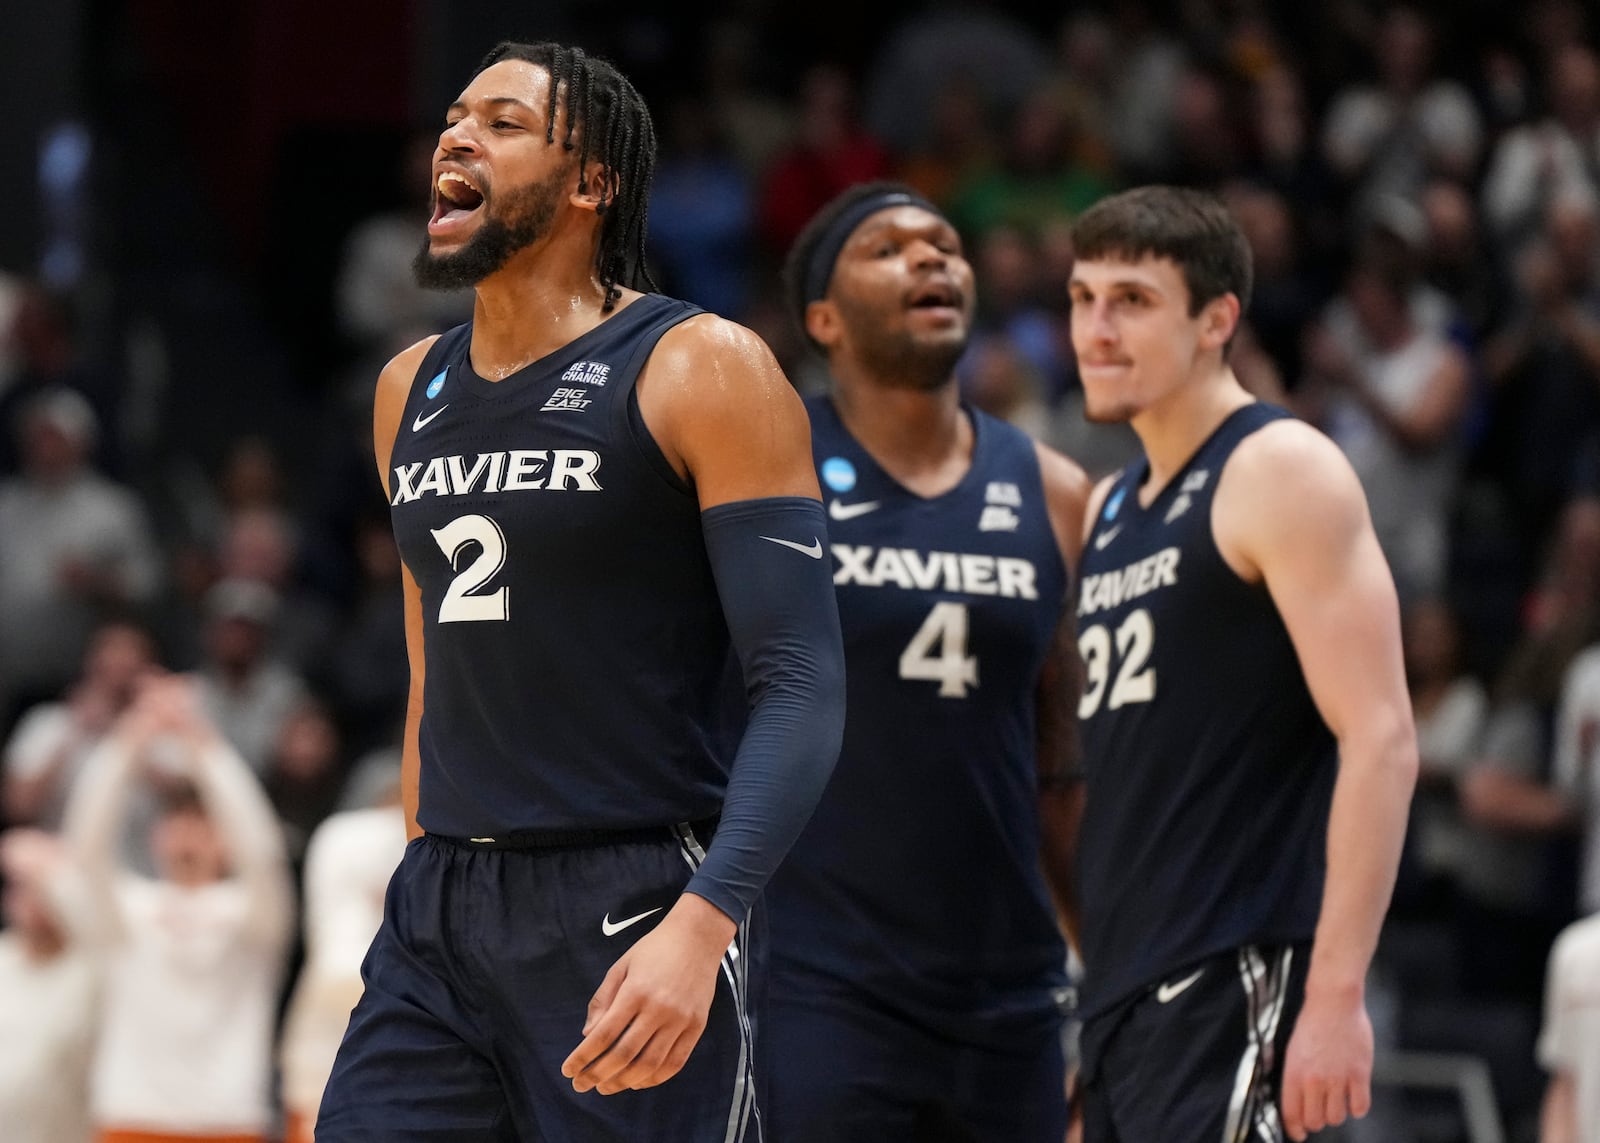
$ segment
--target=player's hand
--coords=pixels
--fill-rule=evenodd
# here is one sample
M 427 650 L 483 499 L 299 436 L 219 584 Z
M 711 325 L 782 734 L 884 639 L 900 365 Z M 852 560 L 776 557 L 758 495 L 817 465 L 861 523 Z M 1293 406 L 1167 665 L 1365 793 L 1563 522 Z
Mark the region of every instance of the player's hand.
M 1311 1132 L 1342 1123 L 1349 1117 L 1362 1118 L 1370 1109 L 1374 1037 L 1360 991 L 1341 995 L 1320 994 L 1309 991 L 1288 1046 L 1280 1100 L 1284 1129 L 1298 1143 Z
M 657 926 L 617 960 L 590 1001 L 582 1041 L 562 1065 L 562 1072 L 579 1092 L 595 1089 L 604 1095 L 656 1086 L 681 1070 L 705 1028 L 721 960 L 737 930 L 733 921 L 703 898 L 685 893 Z

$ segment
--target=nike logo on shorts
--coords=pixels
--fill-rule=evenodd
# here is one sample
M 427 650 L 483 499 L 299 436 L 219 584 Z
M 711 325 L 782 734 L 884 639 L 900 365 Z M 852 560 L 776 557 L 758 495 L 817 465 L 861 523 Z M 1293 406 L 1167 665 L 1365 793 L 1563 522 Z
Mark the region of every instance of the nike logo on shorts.
M 658 907 L 614 923 L 610 921 L 608 912 L 602 920 L 602 931 L 605 937 L 613 936 L 640 921 L 662 911 L 663 907 Z
M 847 521 L 874 511 L 880 506 L 880 502 L 876 501 L 860 502 L 847 505 L 833 499 L 829 504 L 828 513 L 830 518 L 835 521 L 842 522 Z
M 1156 998 L 1158 1003 L 1165 1004 L 1169 1003 L 1193 985 L 1204 973 L 1206 969 L 1202 968 L 1177 983 L 1164 983 L 1156 990 Z
M 792 549 L 814 559 L 821 559 L 823 550 L 820 540 L 814 537 L 813 543 L 809 546 L 803 545 L 796 541 L 768 536 L 761 536 L 760 538 Z

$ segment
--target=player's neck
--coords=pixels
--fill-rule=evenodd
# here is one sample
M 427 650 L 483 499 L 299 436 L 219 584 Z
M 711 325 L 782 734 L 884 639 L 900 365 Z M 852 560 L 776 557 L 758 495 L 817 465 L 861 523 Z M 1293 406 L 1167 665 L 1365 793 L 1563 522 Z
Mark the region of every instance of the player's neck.
M 473 369 L 486 380 L 497 381 L 575 340 L 611 316 L 603 312 L 604 294 L 599 282 L 592 250 L 572 249 L 572 243 L 556 241 L 520 252 L 506 267 L 477 284 L 470 358 Z M 633 291 L 625 291 L 613 313 L 632 300 Z
M 844 426 L 888 474 L 910 490 L 922 496 L 937 496 L 957 484 L 970 467 L 975 437 L 970 419 L 962 412 L 954 380 L 936 389 L 890 388 L 848 378 L 848 371 L 836 368 L 836 382 L 832 391 L 832 401 Z
M 1238 382 L 1230 367 L 1223 363 L 1215 372 L 1186 381 L 1132 419 L 1132 426 L 1140 439 L 1150 466 L 1149 478 L 1141 492 L 1141 499 L 1154 498 L 1230 414 L 1255 400 Z

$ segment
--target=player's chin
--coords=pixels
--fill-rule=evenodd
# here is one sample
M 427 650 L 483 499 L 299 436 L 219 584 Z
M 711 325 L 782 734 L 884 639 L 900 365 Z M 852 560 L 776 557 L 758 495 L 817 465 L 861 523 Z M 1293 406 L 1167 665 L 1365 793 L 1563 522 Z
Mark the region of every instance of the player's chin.
M 1086 421 L 1096 424 L 1123 424 L 1132 420 L 1139 411 L 1139 407 L 1129 400 L 1104 397 L 1097 398 L 1092 393 L 1086 392 L 1083 414 Z

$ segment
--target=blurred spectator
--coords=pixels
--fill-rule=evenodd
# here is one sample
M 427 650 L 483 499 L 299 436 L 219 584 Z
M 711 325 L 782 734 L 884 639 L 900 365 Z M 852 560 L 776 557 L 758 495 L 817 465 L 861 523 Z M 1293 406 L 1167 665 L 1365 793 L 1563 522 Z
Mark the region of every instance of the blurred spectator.
M 337 804 L 346 773 L 339 731 L 327 709 L 313 700 L 305 700 L 293 710 L 283 724 L 263 784 L 277 814 L 291 861 L 298 863 L 304 855 L 310 835 Z
M 1301 343 L 1305 330 L 1317 313 L 1320 300 L 1317 289 L 1303 269 L 1294 217 L 1282 193 L 1238 180 L 1224 188 L 1222 197 L 1242 229 L 1251 249 L 1254 279 L 1247 319 L 1260 346 L 1292 385 L 1301 377 Z
M 974 344 L 961 369 L 961 385 L 964 397 L 979 409 L 1017 426 L 1036 439 L 1044 439 L 1049 429 L 1049 409 L 1041 395 L 1041 378 L 1012 341 L 1004 337 L 991 337 Z
M 216 584 L 205 598 L 205 657 L 196 675 L 197 695 L 207 716 L 258 777 L 268 773 L 272 753 L 290 717 L 306 698 L 306 686 L 298 675 L 268 654 L 279 603 L 275 590 L 257 580 L 229 579 Z
M 1600 1138 L 1600 1003 L 1600 915 L 1576 922 L 1561 932 L 1551 951 L 1545 989 L 1545 1019 L 1538 1046 L 1539 1063 L 1550 1073 L 1541 1118 L 1539 1143 L 1579 1143 Z
M 388 882 L 406 847 L 406 822 L 401 802 L 398 772 L 393 772 L 383 798 L 372 807 L 344 811 L 328 817 L 311 836 L 304 868 L 305 961 L 288 1003 L 279 1055 L 286 1126 L 285 1143 L 311 1143 L 321 1098 L 351 1011 L 363 990 L 361 964 L 381 921 Z
M 1552 782 L 1562 810 L 1570 806 L 1575 814 L 1581 814 L 1582 854 L 1578 885 L 1578 910 L 1584 914 L 1600 913 L 1600 645 L 1589 646 L 1573 660 L 1565 675 L 1556 722 Z
M 1464 185 L 1451 180 L 1435 179 L 1424 190 L 1418 203 L 1426 226 L 1423 248 L 1423 271 L 1427 283 L 1444 294 L 1460 320 L 1463 333 L 1471 345 L 1480 346 L 1493 330 L 1493 324 L 1506 305 L 1508 290 L 1486 245 L 1473 198 Z
M 1044 78 L 1048 62 L 1043 46 L 1010 14 L 983 5 L 935 5 L 908 18 L 890 34 L 870 71 L 865 96 L 865 119 L 872 132 L 900 155 L 922 152 L 930 145 L 940 93 L 952 85 L 975 92 L 985 117 L 1003 117 L 1035 92 Z
M 68 807 L 67 836 L 99 901 L 94 923 L 86 931 L 104 956 L 105 1006 L 92 1079 L 91 1111 L 97 1127 L 113 1139 L 120 1130 L 175 1140 L 266 1140 L 272 1117 L 268 1099 L 276 1008 L 292 922 L 292 889 L 281 836 L 270 806 L 247 767 L 202 716 L 191 684 L 179 675 L 149 681 L 88 766 Z M 168 790 L 166 808 L 151 840 L 157 877 L 144 878 L 118 865 L 115 842 L 131 790 L 139 778 L 153 773 Z
M 471 318 L 474 294 L 469 288 L 453 291 L 425 290 L 417 285 L 410 267 L 423 241 L 433 193 L 432 160 L 438 141 L 436 132 L 424 130 L 407 143 L 395 174 L 407 206 L 378 213 L 355 225 L 346 240 L 337 283 L 338 321 L 359 357 L 375 361 L 373 374 L 383 360 L 425 335 L 439 332 Z
M 1510 131 L 1496 146 L 1483 187 L 1484 214 L 1504 248 L 1513 249 L 1532 236 L 1544 218 L 1549 202 L 1560 197 L 1596 200 L 1600 195 L 1596 172 L 1600 164 L 1600 59 L 1590 47 L 1575 43 L 1560 48 L 1548 63 L 1548 118 Z
M 1527 244 L 1516 261 L 1518 304 L 1483 349 L 1484 371 L 1492 387 L 1489 424 L 1482 457 L 1516 511 L 1524 550 L 1536 551 L 1545 542 L 1551 521 L 1575 489 L 1580 461 L 1600 443 L 1600 390 L 1594 379 L 1600 367 L 1600 282 L 1595 267 L 1600 245 L 1600 212 L 1586 195 L 1561 195 L 1550 201 L 1543 236 Z
M 63 699 L 36 705 L 25 713 L 0 758 L 4 816 L 10 823 L 59 830 L 68 795 L 86 759 L 133 700 L 143 679 L 158 667 L 154 644 L 145 629 L 127 620 L 112 620 L 99 627 L 90 640 L 79 679 L 71 685 Z
M 1167 177 L 1170 181 L 1203 189 L 1215 190 L 1245 168 L 1244 134 L 1249 119 L 1234 102 L 1230 88 L 1220 73 L 1212 69 L 1188 65 L 1182 70 L 1174 96 L 1174 148 Z
M 976 86 L 958 77 L 940 89 L 934 98 L 926 141 L 900 156 L 897 166 L 899 180 L 912 186 L 934 203 L 947 206 L 957 189 L 978 172 L 993 162 L 995 147 L 989 119 Z
M 649 247 L 660 267 L 663 290 L 731 319 L 742 320 L 748 305 L 748 274 L 754 225 L 754 194 L 750 179 L 720 138 L 720 124 L 709 106 L 701 100 L 685 98 L 673 103 L 666 117 L 666 136 L 651 191 Z
M 1109 184 L 1079 159 L 1074 128 L 1062 106 L 1043 88 L 1026 97 L 1007 131 L 999 165 L 977 173 L 953 190 L 949 204 L 950 218 L 968 241 L 977 242 L 995 226 L 1008 225 L 1036 238 L 1050 223 L 1069 221 L 1109 191 Z
M 1003 339 L 1034 377 L 1035 399 L 1051 405 L 1059 398 L 1068 381 L 1068 368 L 1062 356 L 1056 316 L 1041 304 L 1041 259 L 1031 236 L 1019 228 L 1003 224 L 987 231 L 978 241 L 973 261 L 978 291 L 978 302 L 973 341 L 975 351 L 994 339 Z M 958 376 L 969 382 L 971 369 L 958 365 Z
M 1180 78 L 1190 55 L 1186 46 L 1161 28 L 1149 0 L 1126 0 L 1111 7 L 1114 32 L 1113 66 L 1114 81 L 1108 129 L 1118 167 L 1128 183 L 1157 180 L 1166 176 L 1173 149 L 1175 126 L 1173 115 Z
M 816 65 L 807 71 L 801 82 L 798 133 L 789 146 L 773 158 L 762 186 L 758 211 L 761 234 L 770 255 L 777 257 L 787 250 L 811 216 L 838 193 L 855 184 L 885 177 L 890 167 L 887 150 L 857 121 L 851 80 L 843 70 L 829 65 Z
M 794 131 L 793 108 L 758 85 L 771 78 L 771 69 L 755 28 L 746 20 L 727 18 L 714 21 L 704 32 L 704 100 L 716 117 L 733 155 L 748 178 L 757 177 L 790 142 Z
M 57 840 L 44 832 L 16 829 L 0 835 L 0 877 L 5 883 L 3 906 L 5 929 L 0 931 L 0 1118 L 7 1143 L 87 1143 L 91 1133 L 88 1111 L 89 1075 L 96 1021 L 96 977 L 91 957 L 70 942 L 58 901 L 67 872 L 67 857 Z
M 132 492 L 102 477 L 89 463 L 97 428 L 93 411 L 80 395 L 68 389 L 50 389 L 36 395 L 24 408 L 20 425 L 23 456 L 22 474 L 0 485 L 0 584 L 0 725 L 10 725 L 5 712 L 59 695 L 73 677 L 94 626 L 107 609 L 141 605 L 152 599 L 158 585 L 158 554 L 141 504 Z
M 1405 665 L 1417 732 L 1420 766 L 1419 783 L 1413 806 L 1413 832 L 1411 844 L 1426 883 L 1449 896 L 1474 841 L 1460 811 L 1456 787 L 1477 755 L 1487 717 L 1488 697 L 1483 685 L 1464 670 L 1458 620 L 1449 605 L 1440 597 L 1422 597 L 1411 602 L 1403 612 L 1403 642 Z
M 1470 96 L 1458 84 L 1434 76 L 1433 32 L 1426 18 L 1414 8 L 1399 6 L 1389 9 L 1379 24 L 1374 50 L 1378 82 L 1348 87 L 1336 95 L 1328 111 L 1321 142 L 1330 167 L 1353 189 L 1359 222 L 1365 206 L 1387 193 L 1415 197 L 1430 174 L 1464 178 L 1473 175 L 1482 142 L 1482 123 Z
M 1346 453 L 1366 489 L 1376 531 L 1403 596 L 1441 591 L 1447 566 L 1449 520 L 1459 479 L 1460 431 L 1470 394 L 1465 356 L 1439 333 L 1420 328 L 1413 316 L 1406 279 L 1391 268 L 1370 261 L 1353 269 L 1342 297 L 1331 306 L 1322 326 L 1313 332 L 1307 355 L 1308 380 L 1301 400 L 1317 412 L 1317 420 Z
M 367 751 L 387 741 L 403 718 L 409 691 L 409 670 L 404 631 L 402 565 L 386 512 L 365 514 L 357 523 L 356 547 L 361 579 L 357 597 L 332 645 L 331 685 L 354 751 Z

